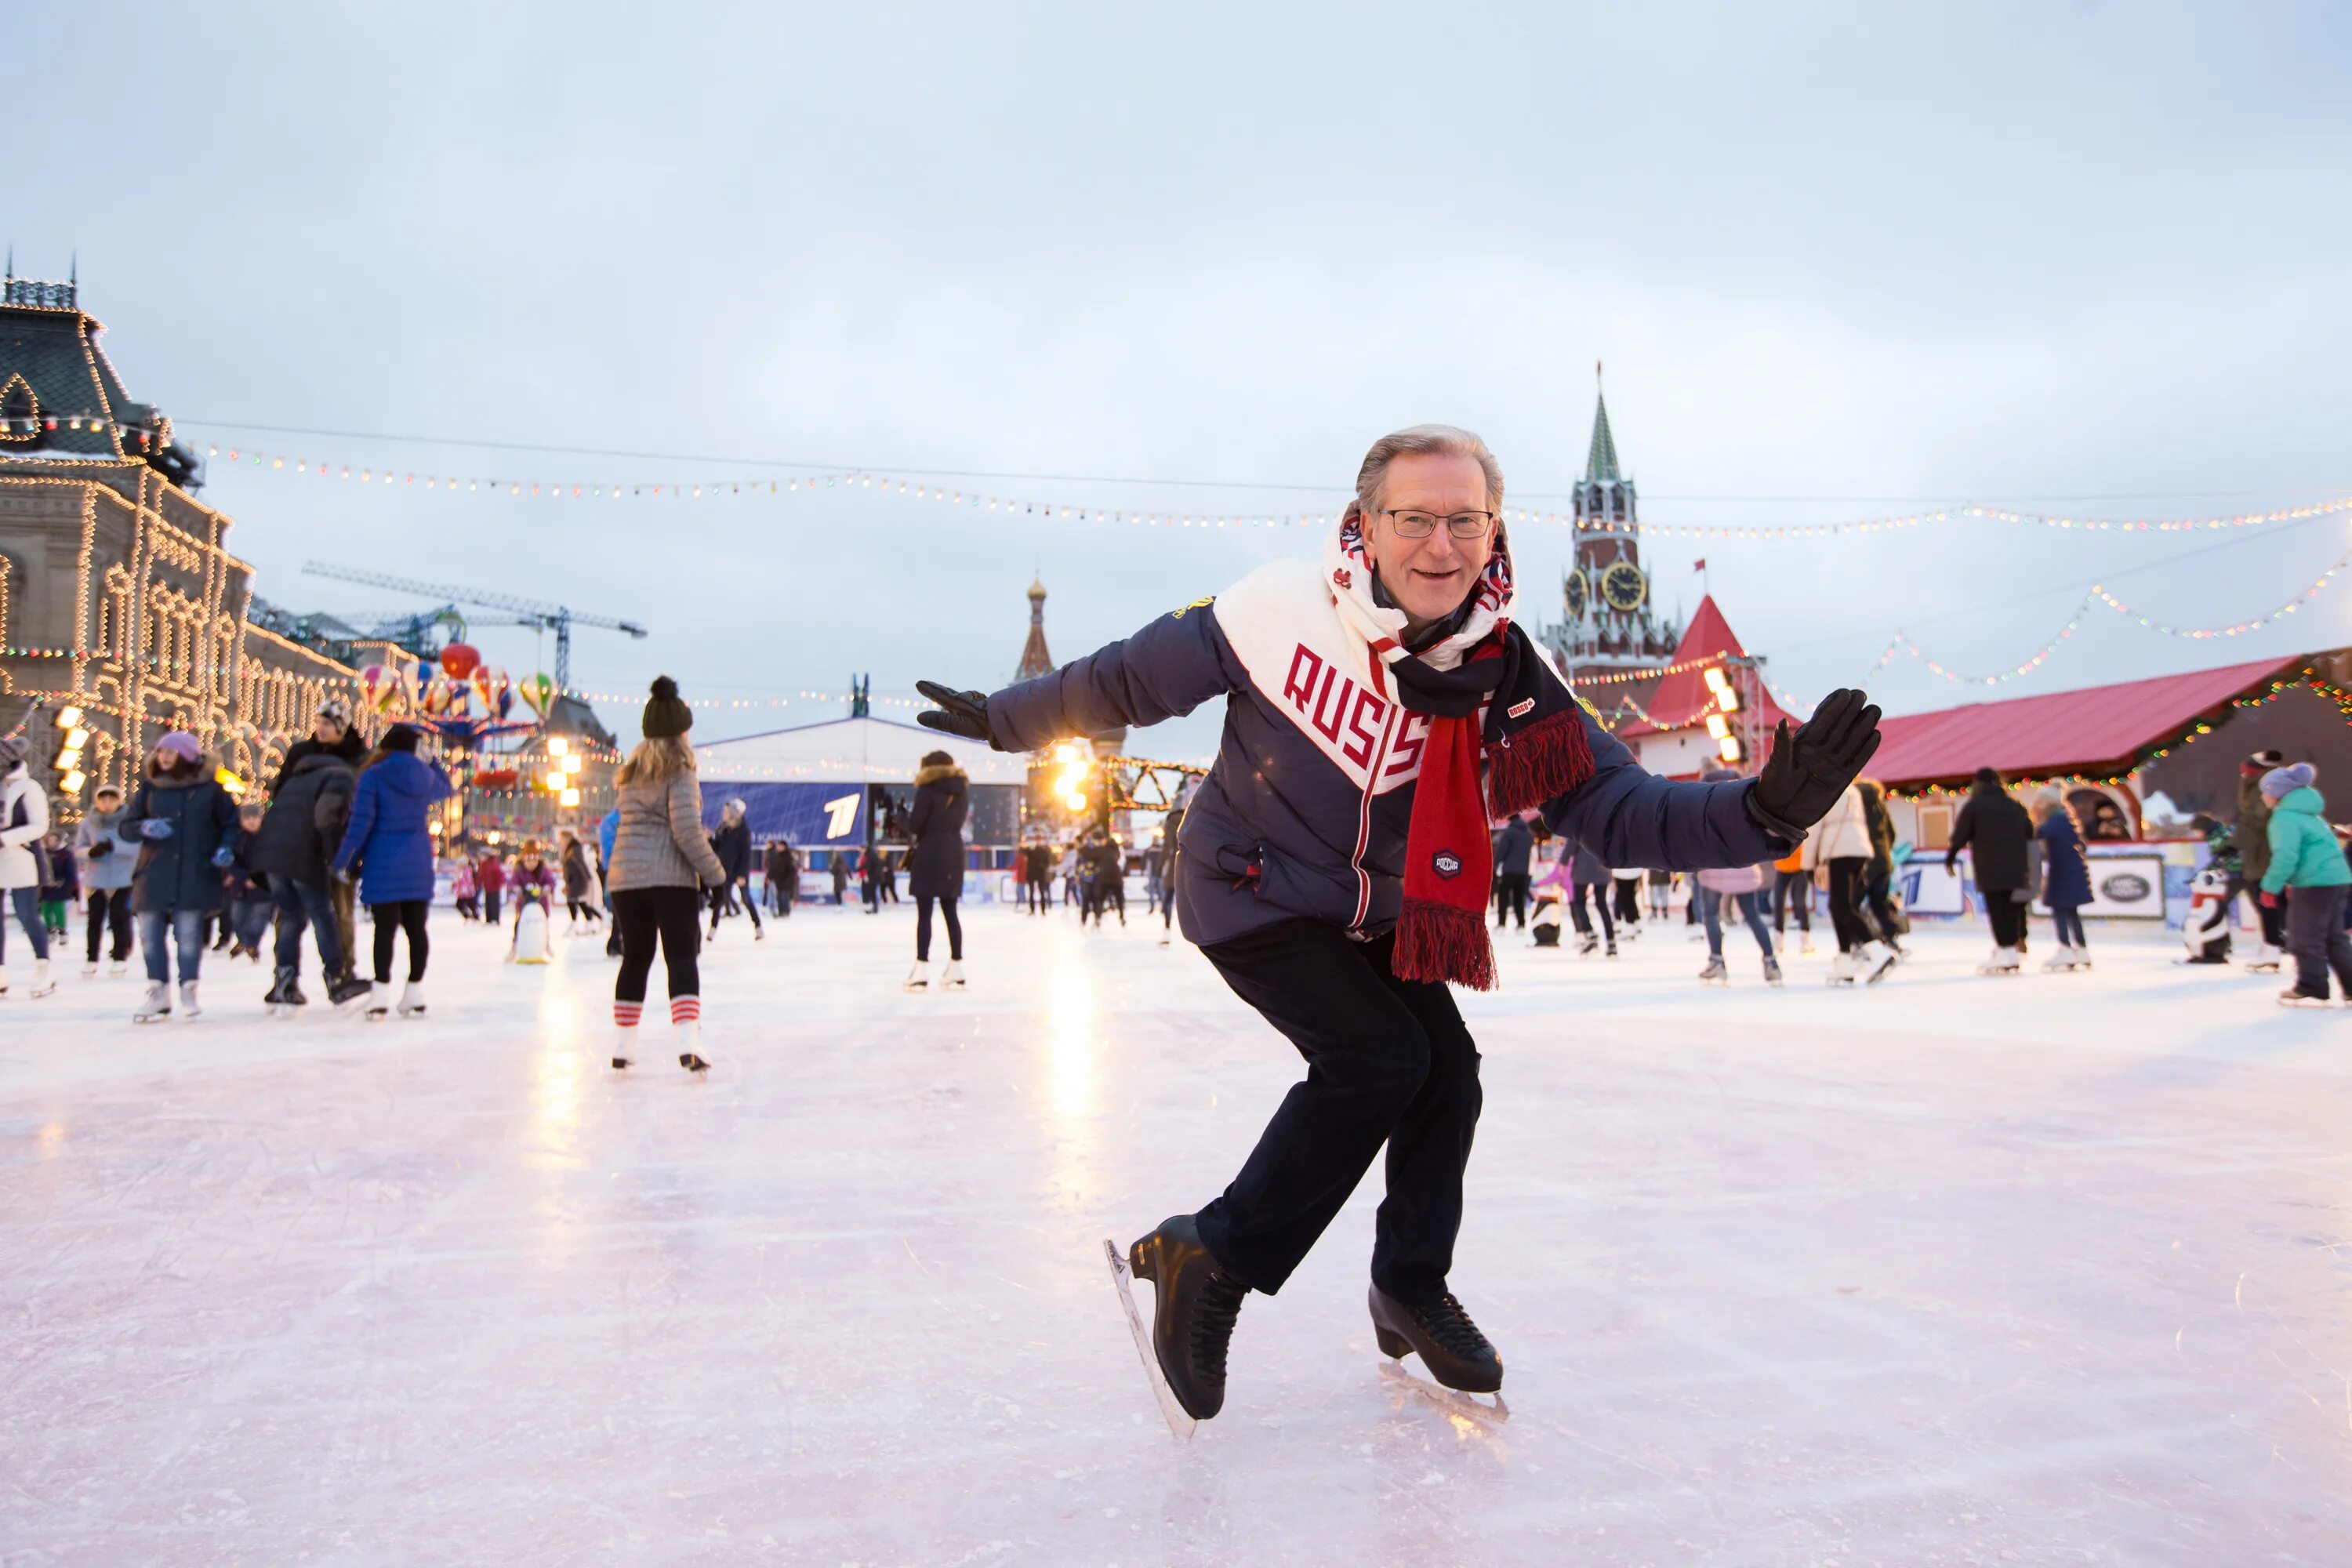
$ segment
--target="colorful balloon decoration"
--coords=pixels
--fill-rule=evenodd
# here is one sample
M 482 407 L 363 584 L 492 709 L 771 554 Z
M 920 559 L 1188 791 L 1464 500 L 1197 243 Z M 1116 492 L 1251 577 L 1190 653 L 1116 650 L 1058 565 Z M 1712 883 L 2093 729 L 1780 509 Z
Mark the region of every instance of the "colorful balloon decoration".
M 418 683 L 416 710 L 427 717 L 439 717 L 447 710 L 447 692 L 444 683 L 437 679 L 421 679 Z
M 439 664 L 442 670 L 452 681 L 464 681 L 482 662 L 478 649 L 464 642 L 452 642 L 443 648 L 439 656 Z
M 400 689 L 400 682 L 396 672 L 379 664 L 364 667 L 359 673 L 359 690 L 364 708 L 378 713 L 388 712 Z
M 504 669 L 483 665 L 477 667 L 471 678 L 474 690 L 487 714 L 497 719 L 504 719 L 512 710 L 514 700 L 513 683 Z
M 519 693 L 522 700 L 536 717 L 543 721 L 549 715 L 558 692 L 553 679 L 543 671 L 524 678 L 519 684 Z

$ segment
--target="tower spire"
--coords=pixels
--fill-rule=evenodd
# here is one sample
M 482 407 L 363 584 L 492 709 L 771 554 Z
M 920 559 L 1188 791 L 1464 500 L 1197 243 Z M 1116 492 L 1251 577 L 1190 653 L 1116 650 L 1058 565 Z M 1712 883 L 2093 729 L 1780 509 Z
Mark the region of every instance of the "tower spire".
M 1613 482 L 1622 479 L 1618 455 L 1609 420 L 1604 394 L 1601 388 L 1602 363 L 1596 359 L 1596 411 L 1589 449 L 1586 482 Z

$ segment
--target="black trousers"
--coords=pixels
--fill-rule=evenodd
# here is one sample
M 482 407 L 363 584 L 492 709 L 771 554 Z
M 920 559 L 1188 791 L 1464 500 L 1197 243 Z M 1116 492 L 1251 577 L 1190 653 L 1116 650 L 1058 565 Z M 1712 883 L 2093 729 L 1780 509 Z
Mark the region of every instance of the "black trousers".
M 1496 899 L 1496 929 L 1502 929 L 1509 917 L 1516 915 L 1517 928 L 1525 930 L 1530 879 L 1529 874 L 1506 872 L 1499 875 Z
M 741 911 L 748 914 L 755 930 L 762 929 L 758 909 L 758 901 L 751 897 L 747 872 L 724 887 L 709 889 L 710 928 L 715 935 L 722 914 L 734 912 L 736 893 L 740 888 Z
M 1891 893 L 1891 864 L 1882 867 L 1874 860 L 1871 869 L 1865 874 L 1862 889 L 1865 903 L 1864 912 L 1877 939 L 1893 948 L 1900 949 L 1899 934 Z
M 110 937 L 110 957 L 115 963 L 126 962 L 131 948 L 132 889 L 91 889 L 87 895 L 87 962 L 92 965 L 99 962 L 102 930 Z
M 1581 934 L 1591 935 L 1592 923 L 1585 910 L 1586 895 L 1590 893 L 1592 906 L 1607 941 L 1614 943 L 1614 926 L 1607 885 L 1597 883 L 1571 883 L 1570 911 L 1575 929 Z
M 1812 886 L 1810 873 L 1803 871 L 1776 870 L 1772 897 L 1775 931 L 1784 931 L 1788 914 L 1793 910 L 1801 931 L 1810 933 L 1812 900 Z
M 918 894 L 916 898 L 918 913 L 917 931 L 917 959 L 919 963 L 928 962 L 931 944 L 933 896 Z M 937 899 L 949 940 L 950 961 L 961 962 L 962 936 L 958 912 L 958 899 Z
M 617 1001 L 643 1003 L 657 944 L 666 963 L 670 998 L 698 995 L 698 954 L 702 898 L 698 889 L 681 885 L 617 890 L 610 894 L 614 921 L 621 938 L 621 962 L 614 994 Z
M 1387 1195 L 1378 1211 L 1370 1278 L 1384 1292 L 1405 1301 L 1424 1301 L 1444 1292 L 1463 1208 L 1463 1177 L 1482 1104 L 1477 1052 L 1444 984 L 1398 980 L 1389 969 L 1394 936 L 1361 943 L 1323 922 L 1296 919 L 1202 949 L 1232 989 L 1290 1040 L 1307 1063 L 1307 1077 L 1289 1090 L 1232 1184 L 1197 1215 L 1200 1232 L 1212 1255 L 1256 1290 L 1276 1292 L 1349 1196 L 1385 1142 Z
M 1866 870 L 1870 860 L 1865 857 L 1840 857 L 1830 859 L 1829 900 L 1831 918 L 1841 952 L 1856 952 L 1874 936 L 1864 911 Z
M 2352 935 L 2345 931 L 2344 918 L 2347 895 L 2352 889 L 2341 885 L 2331 887 L 2296 887 L 2285 903 L 2286 948 L 2294 956 L 2297 975 L 2295 990 L 2305 995 L 2328 997 L 2331 969 L 2347 1001 L 2352 1001 Z
M 495 888 L 481 889 L 483 919 L 486 924 L 496 927 L 501 923 L 500 908 L 501 889 Z
M 417 900 L 369 905 L 373 923 L 373 964 L 376 984 L 389 984 L 396 937 L 405 932 L 409 955 L 408 980 L 412 983 L 421 982 L 425 975 L 429 951 L 426 931 L 427 901 Z
M 1614 911 L 1619 921 L 1628 924 L 1638 924 L 1643 918 L 1640 899 L 1640 883 L 1638 879 L 1620 877 L 1612 879 L 1614 896 Z
M 2007 948 L 2017 947 L 2025 934 L 2029 904 L 2016 898 L 2014 889 L 1979 889 L 1979 896 L 1984 902 L 1996 946 Z

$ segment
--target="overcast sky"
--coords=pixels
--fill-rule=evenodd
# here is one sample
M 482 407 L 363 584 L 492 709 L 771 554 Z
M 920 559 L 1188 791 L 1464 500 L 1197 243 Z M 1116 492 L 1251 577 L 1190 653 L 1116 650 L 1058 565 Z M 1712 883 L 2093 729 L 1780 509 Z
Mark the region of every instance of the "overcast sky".
M 1328 510 L 1382 430 L 1437 419 L 1484 432 L 1519 495 L 1558 495 L 1582 469 L 1598 361 L 1648 522 L 1738 525 L 1828 521 L 1978 499 L 2118 517 L 2224 512 L 2352 494 L 2346 371 L 2352 352 L 2352 11 L 2331 5 L 1614 6 L 618 5 L 204 6 L 145 26 L 85 8 L 14 5 L 0 15 L 0 85 L 18 141 L 0 176 L 0 226 L 22 275 L 79 277 L 118 369 L 196 442 L 417 474 L 643 484 L 791 475 L 787 463 L 938 471 L 952 488 L 1145 510 Z M 1052 647 L 1066 659 L 1311 540 L 1305 531 L 1186 531 L 1041 521 L 869 493 L 563 503 L 357 485 L 215 462 L 209 489 L 269 596 L 301 606 L 376 610 L 415 601 L 298 575 L 311 556 L 550 599 L 645 622 L 648 641 L 581 632 L 574 679 L 589 690 L 633 690 L 664 669 L 702 700 L 701 739 L 831 716 L 827 703 L 729 712 L 708 701 L 841 689 L 854 669 L 898 697 L 921 675 L 988 687 L 1012 673 L 1033 569 L 1047 581 Z M 1660 600 L 1695 608 L 1700 554 L 1730 621 L 1801 698 L 1863 675 L 1898 626 L 1949 665 L 1991 671 L 2031 656 L 2095 580 L 2174 623 L 2224 624 L 2273 607 L 2352 545 L 2340 517 L 2292 527 L 2128 539 L 1980 521 L 1817 543 L 1653 542 Z M 2158 637 L 2105 611 L 2011 695 L 2352 641 L 2352 576 L 2276 630 L 2213 645 Z M 1871 681 L 1897 711 L 1978 698 L 1902 657 Z M 1566 532 L 1523 528 L 1517 552 L 1529 598 L 1554 616 Z M 537 657 L 528 634 L 483 629 L 475 640 L 519 673 Z M 419 436 L 656 454 L 633 458 L 393 441 Z M 1137 748 L 1197 755 L 1213 732 L 1198 719 Z M 280 436 L 230 422 L 358 434 Z

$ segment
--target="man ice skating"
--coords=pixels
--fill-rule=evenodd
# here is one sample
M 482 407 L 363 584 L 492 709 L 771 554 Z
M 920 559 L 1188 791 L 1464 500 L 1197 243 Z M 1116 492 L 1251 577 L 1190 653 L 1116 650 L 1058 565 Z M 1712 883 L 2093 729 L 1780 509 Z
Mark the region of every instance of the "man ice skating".
M 1876 747 L 1876 713 L 1857 691 L 1834 692 L 1792 738 L 1784 724 L 1760 776 L 1727 784 L 1675 784 L 1648 776 L 1590 717 L 1516 624 L 1500 468 L 1475 435 L 1430 425 L 1382 437 L 1363 460 L 1353 500 L 1317 561 L 1280 562 L 1051 674 L 989 695 L 924 683 L 926 725 L 1018 752 L 1062 737 L 1158 722 L 1221 695 L 1229 699 L 1219 760 L 1188 801 L 1171 889 L 1182 928 L 1234 991 L 1290 1039 L 1308 1063 L 1231 1185 L 1196 1214 L 1172 1216 L 1129 1250 L 1134 1273 L 1155 1283 L 1155 1359 L 1183 1410 L 1200 1420 L 1222 1407 L 1228 1342 L 1247 1291 L 1278 1291 L 1385 1144 L 1387 1198 L 1378 1212 L 1370 1300 L 1378 1342 L 1391 1356 L 1418 1352 L 1435 1379 L 1459 1390 L 1498 1390 L 1503 1362 L 1448 1288 L 1465 1166 L 1481 1103 L 1476 1052 L 1447 986 L 1495 984 L 1486 915 L 1492 874 L 1489 822 L 1530 809 L 1618 866 L 1746 866 L 1781 857 L 1839 796 Z

